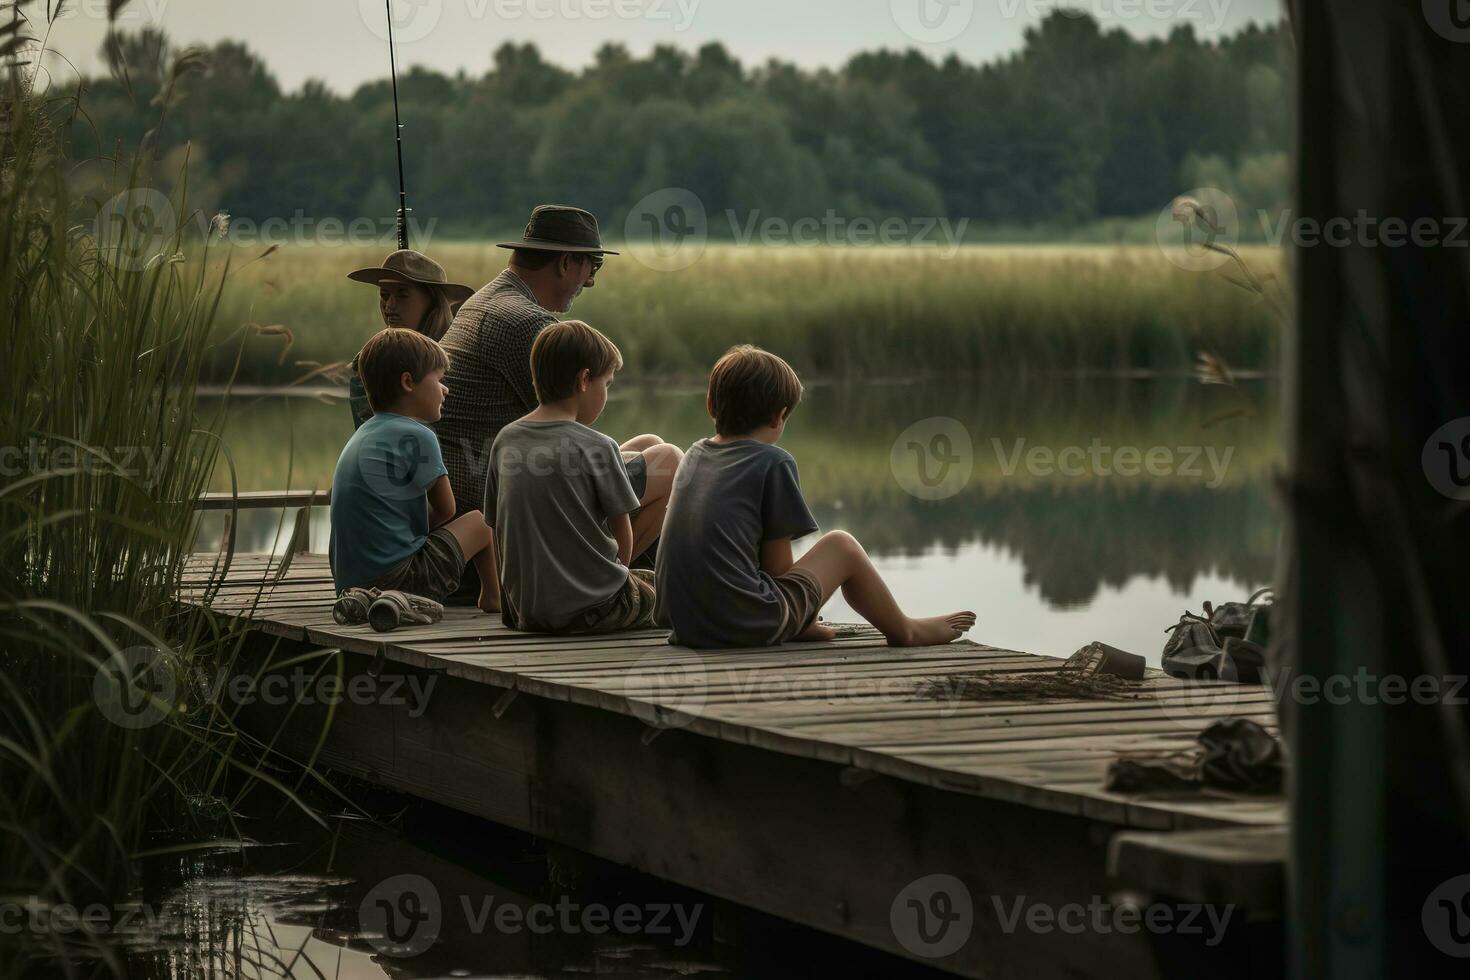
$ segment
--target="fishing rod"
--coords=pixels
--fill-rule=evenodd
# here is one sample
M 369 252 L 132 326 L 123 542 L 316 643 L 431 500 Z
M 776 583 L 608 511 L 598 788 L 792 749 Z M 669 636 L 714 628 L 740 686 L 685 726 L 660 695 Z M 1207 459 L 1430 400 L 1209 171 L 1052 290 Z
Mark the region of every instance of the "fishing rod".
M 396 58 L 394 50 L 392 0 L 385 0 L 388 24 L 388 40 L 390 56 L 390 69 L 394 110 L 399 192 L 399 204 L 396 214 L 398 245 L 399 250 L 409 249 L 407 218 L 406 190 L 403 161 L 402 126 L 400 115 L 396 74 Z

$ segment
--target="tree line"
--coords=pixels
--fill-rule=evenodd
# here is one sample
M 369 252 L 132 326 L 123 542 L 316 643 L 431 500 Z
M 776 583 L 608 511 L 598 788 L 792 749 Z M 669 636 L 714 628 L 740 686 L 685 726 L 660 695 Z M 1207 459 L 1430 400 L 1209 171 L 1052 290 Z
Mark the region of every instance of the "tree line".
M 599 49 L 593 64 L 574 72 L 546 61 L 534 44 L 503 44 L 481 76 L 414 67 L 398 79 L 411 203 L 420 224 L 433 218 L 438 234 L 484 235 L 518 228 L 533 204 L 554 200 L 588 207 L 616 234 L 634 203 L 665 187 L 688 188 L 713 215 L 780 217 L 791 221 L 834 212 L 847 218 L 942 218 L 976 227 L 1075 229 L 1100 221 L 1154 214 L 1179 192 L 1197 185 L 1223 187 L 1245 207 L 1281 207 L 1287 176 L 1289 35 L 1284 25 L 1250 26 L 1219 40 L 1203 40 L 1186 24 L 1164 38 L 1140 39 L 1085 16 L 1055 13 L 1026 31 L 1022 49 L 992 63 L 970 64 L 955 56 L 936 61 L 914 50 L 862 52 L 837 69 L 806 69 L 778 61 L 745 66 L 718 43 L 689 52 L 662 45 L 640 59 L 614 43 Z M 111 74 L 77 80 L 64 95 L 80 95 L 68 136 L 77 161 L 103 157 L 147 133 L 159 156 L 154 182 L 166 190 L 188 153 L 190 206 L 256 220 L 303 214 L 316 219 L 391 215 L 397 203 L 392 99 L 387 76 L 339 96 L 318 80 L 284 92 L 266 64 L 243 44 L 226 41 L 185 57 L 156 29 L 111 34 L 103 46 Z M 169 79 L 177 64 L 184 66 L 169 96 Z

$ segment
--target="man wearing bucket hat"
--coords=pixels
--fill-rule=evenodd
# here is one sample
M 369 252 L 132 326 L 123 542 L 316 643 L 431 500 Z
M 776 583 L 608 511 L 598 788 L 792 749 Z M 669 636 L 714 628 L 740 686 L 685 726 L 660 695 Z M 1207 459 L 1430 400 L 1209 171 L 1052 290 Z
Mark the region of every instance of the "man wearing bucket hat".
M 473 288 L 448 281 L 447 273 L 441 265 L 421 252 L 406 249 L 392 252 L 379 267 L 360 269 L 348 274 L 349 279 L 378 287 L 379 314 L 385 327 L 400 327 L 414 330 L 436 341 L 443 339 L 453 320 L 454 311 L 474 293 Z M 349 381 L 350 403 L 355 427 L 360 427 L 372 414 L 354 357 Z
M 491 445 L 502 428 L 535 409 L 538 403 L 530 369 L 530 349 L 539 332 L 570 310 L 583 289 L 593 287 L 606 256 L 619 254 L 602 246 L 596 216 L 576 207 L 545 205 L 535 208 L 520 240 L 497 244 L 512 252 L 508 268 L 464 303 L 442 342 L 452 361 L 444 382 L 450 391 L 436 427 L 459 514 L 482 508 Z M 641 435 L 622 444 L 628 475 L 643 507 L 669 496 L 680 451 L 655 435 Z

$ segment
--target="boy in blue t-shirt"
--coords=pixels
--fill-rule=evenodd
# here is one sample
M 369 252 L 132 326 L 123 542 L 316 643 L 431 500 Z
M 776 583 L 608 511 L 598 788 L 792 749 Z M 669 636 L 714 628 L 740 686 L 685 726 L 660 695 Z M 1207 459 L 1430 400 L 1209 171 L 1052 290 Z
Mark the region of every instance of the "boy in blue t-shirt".
M 489 614 L 501 611 L 492 531 L 478 510 L 454 519 L 455 504 L 436 434 L 428 425 L 439 420 L 447 390 L 442 383 L 449 359 L 438 343 L 410 329 L 388 328 L 371 338 L 358 356 L 358 369 L 375 415 L 353 434 L 344 448 L 334 471 L 331 502 L 330 562 L 337 591 L 362 588 L 404 592 L 441 601 L 458 587 L 466 561 L 474 561 L 482 585 L 478 607 Z

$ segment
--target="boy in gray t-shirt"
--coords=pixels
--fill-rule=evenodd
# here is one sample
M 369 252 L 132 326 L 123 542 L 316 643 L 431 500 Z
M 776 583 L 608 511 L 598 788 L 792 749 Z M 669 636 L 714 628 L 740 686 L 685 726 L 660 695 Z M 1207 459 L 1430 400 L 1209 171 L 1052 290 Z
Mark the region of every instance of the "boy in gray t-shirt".
M 656 583 L 656 621 L 675 630 L 672 642 L 697 648 L 748 647 L 779 643 L 796 637 L 814 623 L 821 605 L 819 583 L 793 570 L 785 580 L 761 570 L 759 542 L 778 539 L 796 540 L 819 530 L 801 492 L 795 459 L 785 449 L 756 439 L 747 438 L 726 442 L 704 439 L 691 446 L 685 456 L 669 516 L 674 522 L 661 540 Z M 805 638 L 826 638 L 820 633 Z
M 598 633 L 649 627 L 652 622 L 654 588 L 652 573 L 627 567 L 636 556 L 635 541 L 644 547 L 655 538 L 664 513 L 663 503 L 641 509 L 618 443 L 588 426 L 601 415 L 614 374 L 622 365 L 621 355 L 609 339 L 580 320 L 548 325 L 537 337 L 531 351 L 532 373 L 540 405 L 533 412 L 503 428 L 493 443 L 487 474 L 484 513 L 496 531 L 504 624 L 513 629 L 545 633 Z
M 793 560 L 792 541 L 818 530 L 800 490 L 794 457 L 776 445 L 802 393 L 799 378 L 784 360 L 755 346 L 732 348 L 711 370 L 706 404 L 717 434 L 692 446 L 679 469 L 658 549 L 655 622 L 673 629 L 669 642 L 702 648 L 741 648 L 833 639 L 834 631 L 817 621 L 820 609 L 839 588 L 854 610 L 879 629 L 893 646 L 926 646 L 951 642 L 975 624 L 975 614 L 966 611 L 923 619 L 904 615 L 860 544 L 849 534 L 838 530 L 824 535 L 798 560 Z

